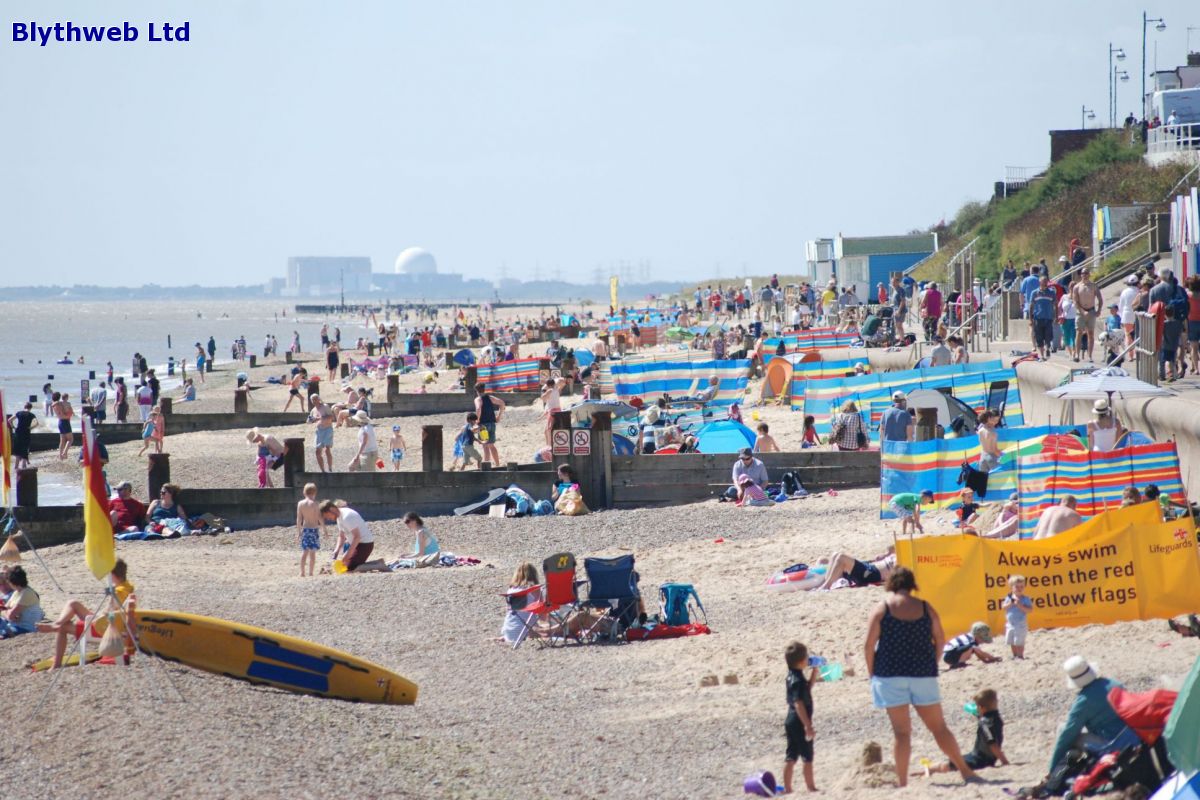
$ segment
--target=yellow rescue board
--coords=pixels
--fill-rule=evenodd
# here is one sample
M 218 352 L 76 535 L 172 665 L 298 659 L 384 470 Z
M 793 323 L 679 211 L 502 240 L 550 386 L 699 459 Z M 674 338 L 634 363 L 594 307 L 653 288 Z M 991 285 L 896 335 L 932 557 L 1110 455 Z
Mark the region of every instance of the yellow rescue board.
M 51 667 L 53 662 L 53 658 L 47 658 L 33 663 L 30 667 L 32 671 L 37 672 L 48 671 Z M 78 666 L 79 660 L 78 653 L 64 657 L 63 666 Z M 87 653 L 87 663 L 92 664 L 100 661 L 100 653 L 92 652 Z
M 208 672 L 294 692 L 353 701 L 386 704 L 414 704 L 419 689 L 414 683 L 380 666 L 335 649 L 258 627 L 205 616 L 167 610 L 139 610 L 136 615 L 141 649 L 150 654 Z

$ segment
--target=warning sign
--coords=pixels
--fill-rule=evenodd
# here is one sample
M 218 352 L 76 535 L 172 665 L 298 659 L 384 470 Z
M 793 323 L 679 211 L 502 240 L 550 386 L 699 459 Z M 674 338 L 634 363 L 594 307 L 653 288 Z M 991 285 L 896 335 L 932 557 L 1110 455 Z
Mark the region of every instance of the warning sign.
M 570 455 L 570 450 L 571 432 L 568 430 L 552 430 L 552 454 L 557 456 L 560 455 Z
M 583 429 L 573 431 L 573 450 L 574 454 L 579 456 L 586 455 L 590 455 L 591 447 L 591 430 Z
M 543 384 L 550 379 L 551 375 L 551 371 L 548 369 L 539 369 L 539 381 Z
M 562 377 L 562 370 L 560 369 L 554 368 L 550 370 L 550 378 L 556 381 Z

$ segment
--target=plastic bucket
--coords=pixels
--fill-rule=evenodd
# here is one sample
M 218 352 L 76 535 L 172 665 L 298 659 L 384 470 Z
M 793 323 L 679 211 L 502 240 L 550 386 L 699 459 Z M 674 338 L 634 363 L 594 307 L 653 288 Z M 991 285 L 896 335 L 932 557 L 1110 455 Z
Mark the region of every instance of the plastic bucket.
M 822 680 L 829 682 L 838 681 L 843 677 L 843 666 L 838 663 L 831 663 L 820 667 L 819 670 Z
M 762 797 L 772 797 L 775 795 L 777 786 L 776 781 L 773 775 L 770 771 L 765 771 L 745 777 L 743 784 L 744 793 Z

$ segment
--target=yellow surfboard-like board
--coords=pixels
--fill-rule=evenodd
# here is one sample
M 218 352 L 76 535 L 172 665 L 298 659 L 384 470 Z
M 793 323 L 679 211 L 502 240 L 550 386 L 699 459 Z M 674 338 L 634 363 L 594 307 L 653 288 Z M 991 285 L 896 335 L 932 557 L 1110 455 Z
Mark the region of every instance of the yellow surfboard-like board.
M 301 639 L 253 626 L 211 617 L 167 610 L 139 610 L 136 615 L 140 648 L 150 654 L 208 672 L 289 691 L 351 701 L 385 704 L 413 704 L 417 698 L 418 685 L 389 670 L 341 651 Z

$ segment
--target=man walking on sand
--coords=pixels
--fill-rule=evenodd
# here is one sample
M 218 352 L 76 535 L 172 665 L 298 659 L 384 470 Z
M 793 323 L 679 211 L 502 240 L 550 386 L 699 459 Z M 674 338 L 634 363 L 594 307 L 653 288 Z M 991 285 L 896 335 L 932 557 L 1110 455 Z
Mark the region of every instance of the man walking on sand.
M 1092 362 L 1095 339 L 1094 327 L 1103 305 L 1103 299 L 1101 291 L 1095 282 L 1091 281 L 1089 268 L 1083 268 L 1080 272 L 1080 278 L 1071 289 L 1071 297 L 1074 302 L 1077 312 L 1076 353 L 1074 361 L 1078 362 L 1085 351 L 1084 342 L 1086 336 L 1086 362 Z
M 310 407 L 309 422 L 315 421 L 317 425 L 314 441 L 315 454 L 319 469 L 323 472 L 333 472 L 333 467 L 331 450 L 333 442 L 333 426 L 335 416 L 333 412 L 321 399 L 318 394 L 311 394 L 310 399 Z

